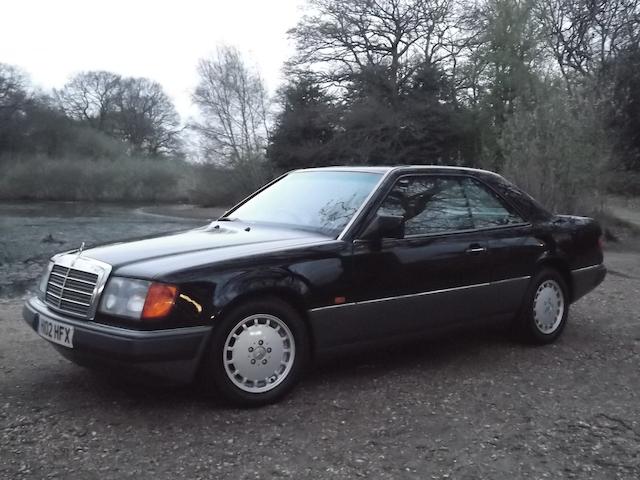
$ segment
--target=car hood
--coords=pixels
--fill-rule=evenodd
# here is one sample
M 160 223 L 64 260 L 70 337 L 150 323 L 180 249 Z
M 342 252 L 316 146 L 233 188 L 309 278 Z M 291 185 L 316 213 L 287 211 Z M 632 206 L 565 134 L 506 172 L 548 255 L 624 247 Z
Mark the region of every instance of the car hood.
M 112 272 L 118 275 L 145 278 L 157 278 L 169 273 L 237 258 L 322 242 L 332 241 L 332 238 L 316 233 L 299 230 L 258 226 L 251 226 L 235 223 L 221 222 L 210 226 L 184 232 L 101 246 L 85 250 L 83 256 L 104 262 L 112 266 Z

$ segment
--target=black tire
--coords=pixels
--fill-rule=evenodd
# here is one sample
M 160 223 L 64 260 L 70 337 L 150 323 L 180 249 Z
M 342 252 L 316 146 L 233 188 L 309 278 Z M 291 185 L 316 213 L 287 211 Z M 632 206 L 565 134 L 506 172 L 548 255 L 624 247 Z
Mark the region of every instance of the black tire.
M 554 268 L 544 267 L 531 280 L 525 296 L 521 310 L 515 322 L 516 332 L 523 341 L 534 344 L 548 344 L 554 342 L 561 334 L 565 327 L 567 321 L 570 302 L 567 285 L 562 275 Z M 535 307 L 541 288 L 545 290 L 549 288 L 551 292 L 549 300 L 551 304 L 547 307 L 549 312 L 549 317 L 553 320 L 543 324 L 544 312 L 539 318 L 536 314 Z M 562 297 L 563 308 L 561 317 L 557 310 L 554 316 L 553 304 L 558 300 L 553 297 L 556 287 Z M 539 310 L 545 305 L 542 296 L 538 302 Z
M 309 337 L 305 323 L 296 310 L 289 304 L 275 297 L 261 297 L 243 302 L 224 315 L 215 327 L 208 349 L 203 359 L 201 379 L 206 390 L 219 392 L 228 401 L 238 406 L 254 407 L 273 403 L 280 399 L 294 387 L 309 363 L 310 354 Z M 240 359 L 240 340 L 232 340 L 238 342 L 237 351 L 228 352 L 227 362 L 223 357 L 227 343 L 231 338 L 233 331 L 242 333 L 241 325 L 252 317 L 260 317 L 259 322 L 265 321 L 265 326 L 275 324 L 266 322 L 279 322 L 287 327 L 278 326 L 288 339 L 291 333 L 293 343 L 292 358 L 280 379 L 275 373 L 267 381 L 276 378 L 277 386 L 266 385 L 259 387 L 256 381 L 254 387 L 244 384 L 244 388 L 270 388 L 267 392 L 247 391 L 238 385 L 241 381 L 233 380 L 228 372 L 234 369 L 233 360 L 236 355 L 239 362 L 244 362 L 247 369 L 245 356 L 256 355 L 261 352 L 245 353 L 243 348 Z M 269 357 L 269 366 L 279 361 Z M 257 368 L 261 368 L 259 363 L 263 361 L 263 357 L 259 357 Z M 267 355 L 264 347 L 256 347 L 262 349 L 262 354 Z M 232 351 L 236 344 L 229 347 Z M 250 361 L 256 364 L 256 358 Z

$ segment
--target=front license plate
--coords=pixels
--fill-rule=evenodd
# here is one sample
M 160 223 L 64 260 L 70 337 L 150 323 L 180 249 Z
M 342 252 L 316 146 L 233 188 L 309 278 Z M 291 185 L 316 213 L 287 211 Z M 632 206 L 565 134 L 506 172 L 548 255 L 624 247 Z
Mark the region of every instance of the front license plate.
M 38 333 L 44 338 L 55 343 L 69 348 L 73 348 L 73 340 L 74 328 L 42 316 L 39 317 Z

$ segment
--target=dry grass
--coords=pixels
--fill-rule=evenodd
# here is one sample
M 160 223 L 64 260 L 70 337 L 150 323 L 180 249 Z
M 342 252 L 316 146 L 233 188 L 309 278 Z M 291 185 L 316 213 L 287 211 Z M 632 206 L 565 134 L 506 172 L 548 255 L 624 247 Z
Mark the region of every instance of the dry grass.
M 258 185 L 246 185 L 246 176 L 234 171 L 210 165 L 196 165 L 176 159 L 121 158 L 113 160 L 88 160 L 76 158 L 52 159 L 45 157 L 0 158 L 0 200 L 43 201 L 136 202 L 171 203 L 189 202 L 212 206 L 233 204 L 254 189 Z

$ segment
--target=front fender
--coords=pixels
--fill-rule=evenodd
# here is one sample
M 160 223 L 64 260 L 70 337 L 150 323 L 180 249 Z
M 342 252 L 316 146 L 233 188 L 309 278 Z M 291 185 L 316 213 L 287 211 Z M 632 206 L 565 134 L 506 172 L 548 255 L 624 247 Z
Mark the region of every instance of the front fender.
M 310 286 L 308 280 L 287 269 L 280 267 L 267 267 L 258 269 L 240 272 L 232 276 L 223 284 L 218 286 L 214 294 L 213 303 L 214 314 L 218 315 L 242 298 L 262 294 L 278 294 L 298 299 L 296 303 L 306 304 L 310 293 Z

